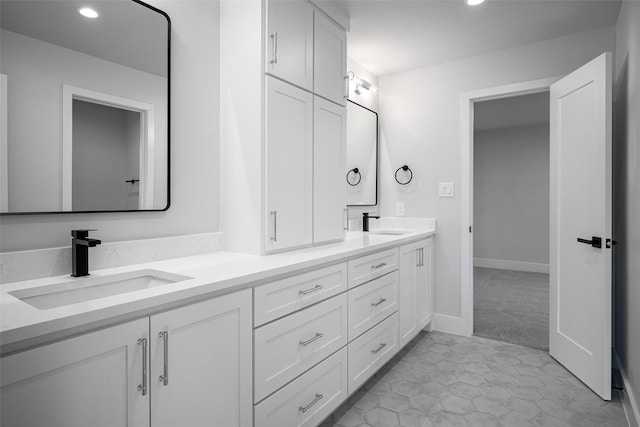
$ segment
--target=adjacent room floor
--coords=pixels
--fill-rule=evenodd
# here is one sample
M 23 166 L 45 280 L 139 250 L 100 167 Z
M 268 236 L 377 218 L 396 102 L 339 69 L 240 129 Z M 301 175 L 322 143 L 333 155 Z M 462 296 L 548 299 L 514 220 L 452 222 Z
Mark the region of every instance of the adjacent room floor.
M 544 273 L 536 273 L 486 268 L 474 267 L 474 335 L 500 341 L 507 342 L 544 350 L 548 350 L 549 310 L 549 275 Z
M 407 427 L 452 426 L 523 427 L 531 426 L 624 427 L 628 425 L 618 395 L 610 402 L 603 401 L 544 351 L 477 337 L 462 337 L 436 332 L 423 333 L 384 367 L 360 390 L 324 422 L 322 426 L 347 427 L 356 426 L 365 427 L 400 426 Z

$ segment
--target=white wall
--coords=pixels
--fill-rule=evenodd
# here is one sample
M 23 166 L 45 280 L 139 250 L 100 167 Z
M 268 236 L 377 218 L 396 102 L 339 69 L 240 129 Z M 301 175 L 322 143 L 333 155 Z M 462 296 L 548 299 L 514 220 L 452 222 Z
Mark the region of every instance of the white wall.
M 62 148 L 63 98 L 62 85 L 66 84 L 150 104 L 155 108 L 155 132 L 156 176 L 157 190 L 154 202 L 156 208 L 161 209 L 166 205 L 166 157 L 167 111 L 166 78 L 151 74 L 2 29 L 1 45 L 2 51 L 2 73 L 6 74 L 8 83 L 9 130 L 9 212 L 41 212 L 62 210 Z M 34 126 L 36 116 L 38 125 Z
M 615 41 L 615 27 L 606 27 L 592 31 L 571 35 L 407 72 L 381 77 L 380 108 L 381 136 L 381 202 L 380 211 L 383 216 L 392 216 L 395 212 L 396 201 L 406 202 L 405 212 L 407 217 L 435 217 L 439 223 L 435 243 L 435 313 L 459 317 L 461 313 L 461 234 L 460 170 L 461 166 L 460 137 L 460 93 L 468 91 L 567 74 L 605 51 L 613 51 Z M 414 185 L 402 187 L 395 183 L 393 173 L 402 164 L 408 164 L 414 172 Z M 451 181 L 455 183 L 456 198 L 438 198 L 438 181 Z
M 474 136 L 474 259 L 515 261 L 523 263 L 521 267 L 526 269 L 528 263 L 549 265 L 549 125 L 540 125 L 514 127 L 477 131 Z
M 640 251 L 640 1 L 625 1 L 620 12 L 617 28 L 617 45 L 615 58 L 614 123 L 614 237 L 619 243 L 614 247 L 615 315 L 615 351 L 620 357 L 622 365 L 634 394 L 636 410 L 640 409 L 640 363 L 638 363 L 640 351 Z
M 74 228 L 96 228 L 100 230 L 93 235 L 107 242 L 219 231 L 219 25 L 219 4 L 215 1 L 170 1 L 155 0 L 148 2 L 167 12 L 172 19 L 171 156 L 171 208 L 166 212 L 94 214 L 75 214 L 8 216 L 0 216 L 0 251 L 5 252 L 18 250 L 65 246 L 70 244 L 70 230 Z

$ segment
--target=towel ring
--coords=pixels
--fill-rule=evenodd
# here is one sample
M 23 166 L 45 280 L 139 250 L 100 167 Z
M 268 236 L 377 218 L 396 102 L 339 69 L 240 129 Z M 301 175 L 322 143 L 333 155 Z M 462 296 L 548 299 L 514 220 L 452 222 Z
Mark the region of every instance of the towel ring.
M 404 165 L 402 166 L 396 170 L 395 175 L 395 179 L 397 183 L 401 185 L 405 185 L 409 184 L 412 180 L 413 176 L 412 170 L 410 169 L 408 165 Z M 405 182 L 401 182 L 398 178 L 398 174 L 401 170 L 409 173 L 409 177 L 407 181 Z
M 357 167 L 348 171 L 346 175 L 346 179 L 347 183 L 351 186 L 357 186 L 361 181 L 361 174 L 358 168 Z

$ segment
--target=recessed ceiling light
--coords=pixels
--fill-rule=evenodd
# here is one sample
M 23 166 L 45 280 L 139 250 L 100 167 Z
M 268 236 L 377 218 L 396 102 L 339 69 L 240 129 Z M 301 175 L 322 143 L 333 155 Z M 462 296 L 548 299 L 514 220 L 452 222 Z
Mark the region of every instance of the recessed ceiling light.
M 97 18 L 99 16 L 98 12 L 93 9 L 87 7 L 83 7 L 78 9 L 78 13 L 85 17 L 93 19 Z
M 484 2 L 486 0 L 465 0 L 466 4 L 470 6 L 475 6 L 480 4 Z

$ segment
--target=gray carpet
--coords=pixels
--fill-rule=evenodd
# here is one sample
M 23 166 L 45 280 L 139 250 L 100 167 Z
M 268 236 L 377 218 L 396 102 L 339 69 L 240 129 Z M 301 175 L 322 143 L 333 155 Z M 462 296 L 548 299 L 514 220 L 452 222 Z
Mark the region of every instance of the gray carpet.
M 543 350 L 548 350 L 549 284 L 549 275 L 544 273 L 535 273 L 474 267 L 474 335 L 491 339 Z

